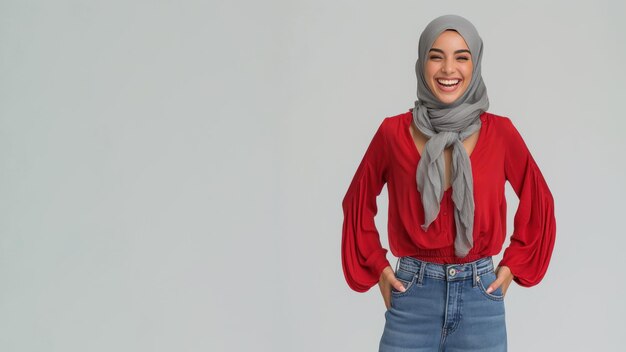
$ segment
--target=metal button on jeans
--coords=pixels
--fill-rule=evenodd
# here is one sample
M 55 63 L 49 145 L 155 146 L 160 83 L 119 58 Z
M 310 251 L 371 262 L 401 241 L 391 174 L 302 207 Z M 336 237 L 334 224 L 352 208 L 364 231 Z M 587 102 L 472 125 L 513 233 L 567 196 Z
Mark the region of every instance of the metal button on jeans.
M 454 276 L 456 272 L 457 271 L 453 268 L 450 268 L 449 270 L 449 274 L 452 276 Z

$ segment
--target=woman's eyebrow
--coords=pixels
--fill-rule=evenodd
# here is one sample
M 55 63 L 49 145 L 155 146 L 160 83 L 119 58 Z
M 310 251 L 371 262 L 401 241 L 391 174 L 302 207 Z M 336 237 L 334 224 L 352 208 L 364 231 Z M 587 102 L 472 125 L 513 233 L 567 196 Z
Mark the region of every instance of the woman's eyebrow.
M 466 52 L 470 54 L 471 56 L 471 52 L 469 50 L 465 49 L 455 50 L 454 54 L 463 53 L 461 52 Z M 441 52 L 443 55 L 444 51 L 438 48 L 431 48 L 429 52 L 432 51 Z

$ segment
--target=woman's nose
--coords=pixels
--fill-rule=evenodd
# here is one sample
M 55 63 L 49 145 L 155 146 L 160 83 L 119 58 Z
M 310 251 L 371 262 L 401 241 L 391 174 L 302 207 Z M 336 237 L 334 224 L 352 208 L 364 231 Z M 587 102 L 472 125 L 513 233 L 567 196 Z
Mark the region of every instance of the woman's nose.
M 454 64 L 452 61 L 448 60 L 444 60 L 443 64 L 442 65 L 442 72 L 448 74 L 454 71 Z

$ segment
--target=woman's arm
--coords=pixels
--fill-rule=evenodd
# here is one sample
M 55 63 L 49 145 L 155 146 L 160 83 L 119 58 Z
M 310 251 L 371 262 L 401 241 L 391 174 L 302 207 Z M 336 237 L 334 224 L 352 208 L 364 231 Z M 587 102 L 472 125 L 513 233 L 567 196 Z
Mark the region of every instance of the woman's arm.
M 387 249 L 382 247 L 374 219 L 377 212 L 376 199 L 387 180 L 388 168 L 388 151 L 385 133 L 385 118 L 378 128 L 359 165 L 342 202 L 344 218 L 343 222 L 341 251 L 343 272 L 348 285 L 357 292 L 365 292 L 379 282 L 384 268 L 390 265 L 386 257 Z
M 551 258 L 556 236 L 556 223 L 554 211 L 554 200 L 547 184 L 539 168 L 522 137 L 510 119 L 506 118 L 507 136 L 506 155 L 504 164 L 506 177 L 519 198 L 519 204 L 514 219 L 514 229 L 510 240 L 510 244 L 505 250 L 503 257 L 498 266 L 507 266 L 514 276 L 514 281 L 521 286 L 530 287 L 539 283 L 545 275 Z

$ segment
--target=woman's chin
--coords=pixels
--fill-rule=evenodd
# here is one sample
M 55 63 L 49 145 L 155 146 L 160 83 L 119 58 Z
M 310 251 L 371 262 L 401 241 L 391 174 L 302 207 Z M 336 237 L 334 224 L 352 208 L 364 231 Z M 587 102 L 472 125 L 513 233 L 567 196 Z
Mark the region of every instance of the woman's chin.
M 440 95 L 437 97 L 442 103 L 446 104 L 450 104 L 456 101 L 460 96 L 461 95 L 456 95 L 452 97 L 448 95 Z
M 466 90 L 461 90 L 463 91 L 457 92 L 454 94 L 446 94 L 438 91 L 436 95 L 436 96 L 442 103 L 446 104 L 450 104 L 454 102 L 462 96 L 465 91 Z

